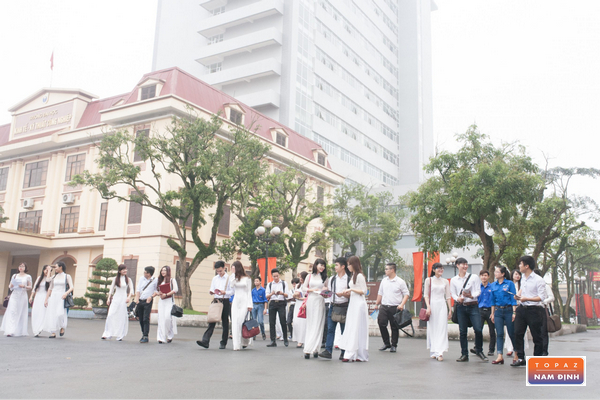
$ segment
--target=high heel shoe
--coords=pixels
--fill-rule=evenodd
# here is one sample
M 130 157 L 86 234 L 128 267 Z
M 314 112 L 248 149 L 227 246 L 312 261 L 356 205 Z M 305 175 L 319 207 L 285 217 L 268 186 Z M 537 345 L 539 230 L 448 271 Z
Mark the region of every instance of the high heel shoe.
M 504 359 L 500 359 L 502 360 L 495 360 L 490 363 L 496 365 L 499 364 L 503 365 L 504 363 Z
M 304 355 L 305 360 L 306 359 L 310 359 L 310 354 L 306 353 Z

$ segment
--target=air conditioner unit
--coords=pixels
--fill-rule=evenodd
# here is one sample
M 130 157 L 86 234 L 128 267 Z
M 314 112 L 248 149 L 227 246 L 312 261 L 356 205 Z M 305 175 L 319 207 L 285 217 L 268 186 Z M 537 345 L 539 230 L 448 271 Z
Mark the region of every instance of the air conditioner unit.
M 75 200 L 75 198 L 73 194 L 72 193 L 62 194 L 62 200 L 63 204 L 73 204 Z
M 28 209 L 32 209 L 34 206 L 34 199 L 30 198 L 28 198 L 23 200 L 23 208 Z

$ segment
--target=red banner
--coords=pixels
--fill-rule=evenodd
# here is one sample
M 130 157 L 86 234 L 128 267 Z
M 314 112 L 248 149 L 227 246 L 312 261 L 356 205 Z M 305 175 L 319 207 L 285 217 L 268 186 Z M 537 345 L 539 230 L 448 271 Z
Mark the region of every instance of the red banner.
M 259 267 L 259 273 L 262 279 L 263 283 L 262 283 L 264 288 L 268 282 L 272 281 L 271 270 L 275 268 L 276 268 L 277 263 L 276 265 L 277 258 L 275 257 L 269 257 L 268 260 L 268 279 L 266 280 L 263 278 L 265 269 L 265 258 L 261 258 L 257 259 L 258 269 Z
M 597 282 L 600 281 L 600 272 L 592 272 L 592 280 L 593 282 Z
M 423 252 L 413 252 L 413 257 L 414 279 L 414 292 L 412 300 L 413 302 L 417 301 L 421 301 L 422 297 L 423 274 L 424 262 L 424 256 Z
M 585 306 L 585 310 L 587 318 L 593 318 L 593 314 L 592 301 L 591 296 L 587 294 L 583 294 L 584 302 Z
M 596 316 L 596 318 L 600 318 L 600 299 L 595 298 L 594 301 L 594 309 Z
M 428 253 L 428 258 L 429 256 L 428 263 L 427 277 L 431 276 L 432 266 L 435 263 L 439 263 L 440 261 L 440 256 L 439 252 L 434 252 L 436 253 Z

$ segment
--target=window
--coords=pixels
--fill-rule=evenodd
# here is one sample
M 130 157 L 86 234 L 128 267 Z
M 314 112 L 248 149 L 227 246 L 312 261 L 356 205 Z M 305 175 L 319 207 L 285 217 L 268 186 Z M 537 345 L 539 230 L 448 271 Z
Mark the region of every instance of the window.
M 149 137 L 149 129 L 145 129 L 143 130 L 138 130 L 136 133 L 136 139 L 140 136 Z M 134 162 L 139 162 L 143 161 L 143 158 L 141 154 L 140 154 L 136 151 L 134 151 Z
M 143 206 L 139 203 L 134 202 L 130 202 L 129 207 L 128 224 L 137 224 L 141 223 L 142 217 L 142 212 Z M 142 195 L 144 193 L 144 189 L 139 189 L 139 191 Z
M 0 169 L 0 191 L 2 191 L 6 190 L 8 175 L 9 168 L 7 167 Z
M 276 136 L 276 143 L 284 147 L 286 147 L 286 136 L 280 133 L 277 133 Z
M 65 207 L 61 209 L 61 213 L 59 229 L 59 233 L 76 233 L 78 229 L 78 223 L 80 206 L 73 206 L 71 207 Z
M 298 178 L 297 182 L 300 186 L 300 187 L 298 191 L 298 200 L 301 201 L 305 199 L 306 190 L 305 181 L 304 179 L 300 178 Z
M 36 211 L 23 212 L 19 213 L 19 217 L 18 226 L 17 230 L 22 232 L 35 233 L 40 233 L 42 214 L 42 210 Z
M 105 231 L 106 229 L 107 215 L 108 206 L 108 202 L 103 202 L 105 203 L 101 203 L 100 216 L 98 231 Z
M 220 221 L 218 229 L 218 233 L 222 235 L 229 235 L 230 229 L 230 219 L 231 213 L 230 206 L 228 205 L 224 205 L 223 208 L 223 216 Z
M 320 186 L 317 186 L 317 203 L 322 204 L 324 203 L 324 188 Z
M 142 87 L 141 90 L 141 99 L 139 100 L 143 100 L 153 98 L 156 96 L 156 85 L 151 85 L 153 86 Z
M 319 164 L 325 166 L 325 155 L 321 153 L 318 153 L 317 158 L 318 165 Z
M 127 268 L 127 277 L 129 277 L 132 281 L 134 289 L 136 286 L 137 266 L 138 264 L 138 259 L 128 259 L 123 261 L 123 263 Z M 131 293 L 132 295 L 135 293 Z
M 67 164 L 65 180 L 66 182 L 70 182 L 74 176 L 78 175 L 82 173 L 85 165 L 85 160 L 86 154 L 84 153 L 82 154 L 75 155 L 67 157 Z
M 26 164 L 25 175 L 23 188 L 27 188 L 31 187 L 42 186 L 46 184 L 46 178 L 48 167 L 48 160 Z
M 223 6 L 221 7 L 220 7 L 213 9 L 212 13 L 214 17 L 215 16 L 221 14 L 225 12 L 225 7 Z
M 214 73 L 221 71 L 222 67 L 222 63 L 220 62 L 218 63 L 211 64 L 206 68 L 208 68 L 208 72 L 209 74 Z
M 208 45 L 210 45 L 218 43 L 223 41 L 223 34 L 218 34 L 220 35 L 216 35 L 209 38 L 209 41 Z
M 243 114 L 239 111 L 232 109 L 230 109 L 230 121 L 238 125 L 241 125 L 242 121 L 242 118 Z

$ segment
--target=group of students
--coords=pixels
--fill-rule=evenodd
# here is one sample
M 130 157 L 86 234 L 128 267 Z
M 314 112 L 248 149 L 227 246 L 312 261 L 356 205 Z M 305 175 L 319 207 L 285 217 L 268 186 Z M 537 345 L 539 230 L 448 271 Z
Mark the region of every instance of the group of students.
M 448 321 L 452 316 L 451 298 L 455 301 L 461 348 L 461 355 L 456 362 L 469 362 L 469 352 L 476 355 L 483 361 L 489 361 L 483 351 L 482 323 L 487 322 L 490 334 L 490 344 L 488 356 L 494 356 L 494 345 L 498 356 L 491 364 L 498 365 L 504 364 L 503 353 L 506 339 L 508 357 L 513 355 L 512 366 L 525 366 L 525 350 L 528 346 L 526 331 L 530 331 L 534 344 L 534 356 L 548 356 L 547 312 L 545 307 L 554 300 L 551 290 L 537 269 L 535 259 L 530 256 L 522 256 L 519 261 L 519 268 L 511 273 L 505 266 L 497 266 L 494 271 L 495 282 L 489 283 L 489 272 L 484 270 L 479 275 L 467 274 L 468 264 L 466 259 L 460 257 L 456 262 L 459 273 L 449 281 L 442 277 L 444 267 L 439 262 L 433 265 L 431 275 L 425 282 L 424 297 L 429 318 L 427 325 L 427 347 L 430 351 L 430 357 L 443 362 L 443 353 L 448 351 Z M 468 350 L 467 331 L 472 325 L 475 335 L 475 348 Z

